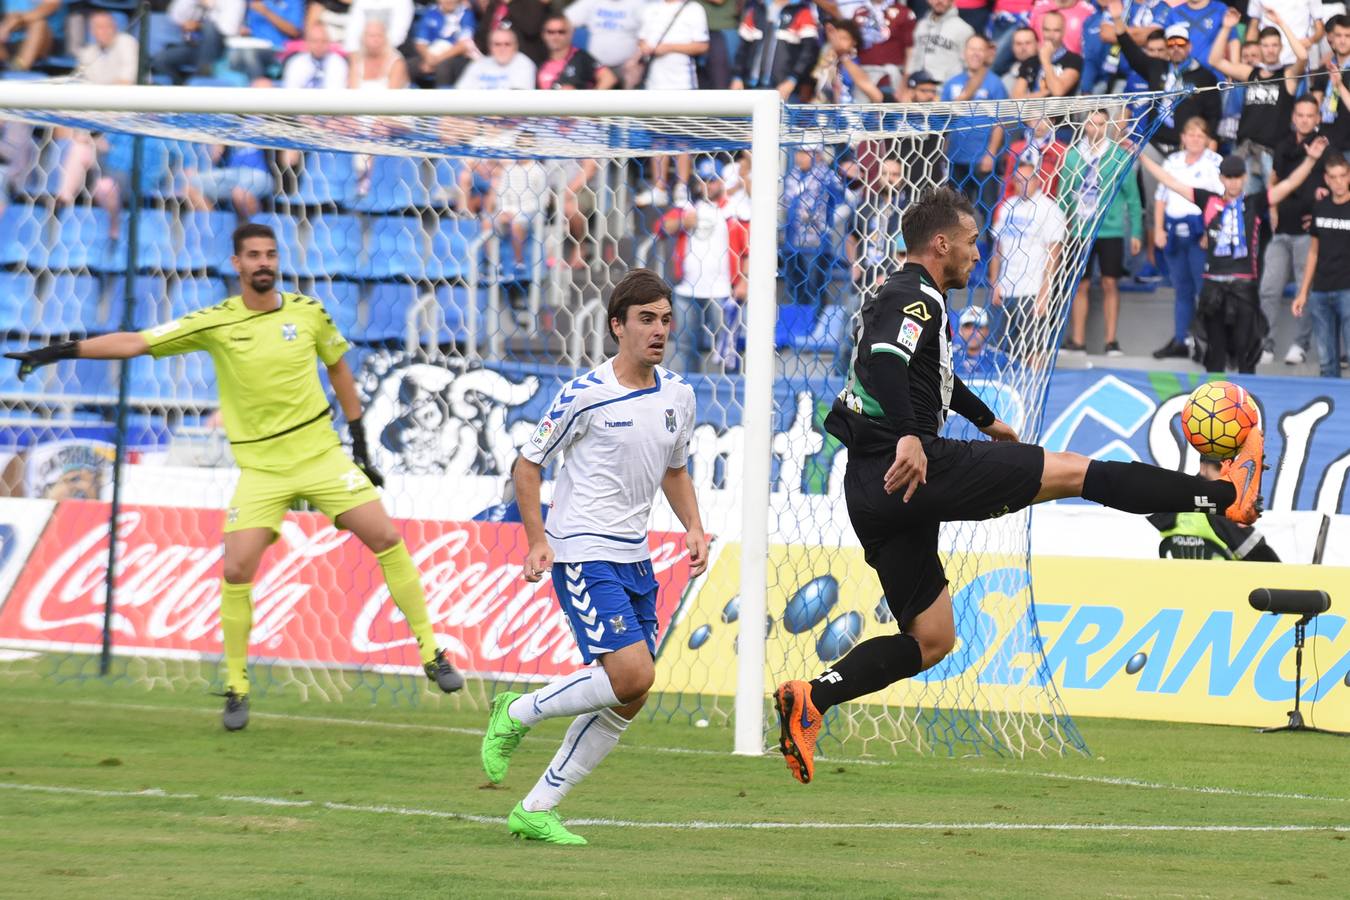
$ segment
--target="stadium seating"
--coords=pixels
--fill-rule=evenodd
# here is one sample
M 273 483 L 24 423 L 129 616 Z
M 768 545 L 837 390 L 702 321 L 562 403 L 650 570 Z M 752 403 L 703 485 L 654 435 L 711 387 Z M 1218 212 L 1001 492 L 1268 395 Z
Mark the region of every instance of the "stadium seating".
M 35 324 L 30 326 L 33 333 L 47 337 L 74 333 L 101 333 L 113 330 L 114 316 L 102 303 L 102 284 L 97 276 L 84 274 L 62 273 L 54 277 L 50 289 L 41 302 Z
M 174 282 L 169 291 L 169 311 L 172 318 L 176 319 L 190 312 L 217 304 L 227 296 L 227 290 L 223 280 L 216 278 L 183 278 Z
M 778 313 L 775 331 L 775 347 L 779 349 L 796 348 L 801 342 L 811 335 L 815 328 L 817 308 L 813 305 L 803 304 L 783 304 L 778 306 Z
M 139 211 L 137 226 L 136 255 L 136 267 L 138 271 L 172 271 L 182 266 L 182 256 L 177 252 L 173 235 L 173 215 L 166 209 L 144 208 Z M 101 263 L 104 271 L 120 272 L 125 269 L 127 248 L 131 230 L 130 213 L 125 211 L 121 213 L 120 229 L 118 240 L 112 243 L 110 251 Z
M 355 180 L 352 154 L 316 151 L 305 154 L 303 168 L 297 192 L 286 199 L 291 203 L 306 206 L 335 205 L 341 207 L 350 207 L 355 198 Z
M 437 301 L 444 317 L 444 324 L 438 336 L 438 343 L 462 342 L 467 339 L 468 310 L 471 302 L 477 304 L 477 320 L 480 333 L 486 328 L 487 316 L 487 292 L 478 287 L 468 288 L 461 285 L 441 285 L 436 290 Z
M 418 291 L 415 285 L 404 283 L 375 283 L 371 288 L 368 300 L 369 320 L 364 329 L 356 334 L 356 340 L 365 343 L 401 342 L 405 340 L 407 317 L 418 297 Z
M 431 254 L 428 260 L 426 275 L 433 280 L 464 280 L 470 277 L 471 246 L 482 236 L 482 227 L 478 219 L 445 217 L 438 219 L 432 235 Z
M 50 218 L 46 208 L 40 205 L 13 203 L 0 214 L 0 266 L 18 266 L 31 269 L 41 268 L 48 264 L 48 242 L 45 234 Z
M 363 245 L 361 223 L 354 215 L 318 215 L 311 219 L 310 237 L 303 245 L 297 273 L 303 277 L 319 278 L 330 277 L 355 276 L 359 272 Z
M 57 215 L 58 233 L 45 263 L 47 267 L 59 271 L 72 271 L 88 269 L 100 270 L 106 268 L 109 244 L 109 220 L 105 210 L 89 207 L 76 206 L 64 209 Z
M 8 333 L 26 329 L 31 318 L 32 305 L 37 301 L 35 276 L 26 272 L 0 272 L 0 332 Z
M 377 156 L 372 158 L 369 172 L 364 180 L 365 188 L 355 200 L 353 206 L 357 211 L 371 213 L 388 213 L 401 211 L 416 207 L 427 207 L 430 203 L 430 197 L 421 177 L 419 161 L 405 157 L 383 157 Z
M 376 280 L 396 278 L 408 278 L 419 279 L 425 277 L 427 250 L 427 239 L 420 220 L 414 217 L 391 216 L 372 219 L 365 266 L 359 271 L 362 277 Z
M 166 280 L 163 276 L 153 275 L 138 275 L 135 280 L 133 290 L 132 317 L 131 328 L 138 330 L 150 327 L 171 320 L 170 305 Z M 119 278 L 115 283 L 112 295 L 117 301 L 111 316 L 116 327 L 120 327 L 123 313 L 122 299 L 125 295 L 123 282 Z
M 181 218 L 183 233 L 183 249 L 178 268 L 183 270 L 200 271 L 218 271 L 224 265 L 228 270 L 228 260 L 232 253 L 230 238 L 237 219 L 232 213 L 212 210 L 207 212 L 189 211 Z
M 316 280 L 310 294 L 323 302 L 336 327 L 349 341 L 354 340 L 358 329 L 361 297 L 360 286 L 354 282 L 321 280 Z

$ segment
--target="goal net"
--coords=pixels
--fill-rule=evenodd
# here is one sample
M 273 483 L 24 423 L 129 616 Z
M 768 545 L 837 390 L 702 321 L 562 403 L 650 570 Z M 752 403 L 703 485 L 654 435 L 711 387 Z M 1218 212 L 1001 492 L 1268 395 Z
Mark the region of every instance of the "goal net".
M 603 308 L 610 288 L 632 267 L 651 267 L 675 286 L 676 334 L 665 363 L 692 382 L 699 405 L 689 456 L 714 554 L 707 574 L 692 578 L 677 519 L 660 499 L 651 525 L 654 569 L 660 582 L 658 678 L 650 714 L 673 721 L 735 727 L 742 753 L 769 745 L 766 685 L 816 674 L 860 640 L 896 627 L 848 522 L 841 491 L 845 453 L 821 424 L 848 371 L 854 313 L 905 258 L 900 224 L 907 200 L 938 184 L 956 183 L 978 207 L 983 260 L 967 288 L 948 297 L 955 371 L 1027 440 L 1036 440 L 1057 344 L 1099 228 L 1128 239 L 1139 220 L 1132 157 L 1172 98 L 1160 95 L 914 105 L 782 107 L 771 94 L 505 95 L 421 91 L 359 96 L 341 91 L 99 88 L 25 84 L 13 90 L 3 115 L 9 203 L 0 215 L 0 286 L 8 351 L 55 339 L 157 325 L 238 292 L 229 235 L 245 219 L 270 224 L 279 237 L 281 289 L 319 299 L 348 340 L 384 498 L 420 567 L 436 634 L 471 683 L 447 699 L 421 679 L 415 646 L 367 551 L 301 503 L 287 517 L 253 584 L 252 691 L 342 702 L 446 703 L 483 709 L 495 690 L 544 682 L 578 665 L 577 646 L 548 585 L 520 579 L 524 542 L 507 474 L 512 461 L 559 395 L 580 387 L 611 350 Z M 1 583 L 0 646 L 42 654 L 35 663 L 57 680 L 110 676 L 143 686 L 200 692 L 218 685 L 220 538 L 235 480 L 209 358 L 199 353 L 156 361 L 60 363 L 19 382 L 12 365 L 0 371 L 5 448 L 3 516 L 27 558 Z M 941 543 L 957 617 L 957 650 L 931 672 L 829 713 L 822 750 L 831 754 L 1060 752 L 1084 746 L 1059 698 L 1039 640 L 1030 574 L 1029 513 L 943 527 Z M 949 434 L 974 437 L 968 422 L 950 421 Z

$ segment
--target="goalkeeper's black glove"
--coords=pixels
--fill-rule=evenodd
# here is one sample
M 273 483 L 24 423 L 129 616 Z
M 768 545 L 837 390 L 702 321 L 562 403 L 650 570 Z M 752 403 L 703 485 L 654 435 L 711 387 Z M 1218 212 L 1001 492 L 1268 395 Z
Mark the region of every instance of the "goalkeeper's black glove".
M 78 355 L 78 341 L 66 341 L 28 350 L 4 353 L 5 358 L 16 360 L 20 363 L 18 373 L 21 382 L 39 367 L 67 359 L 75 359 Z
M 352 456 L 355 463 L 364 473 L 373 485 L 378 488 L 384 486 L 384 478 L 370 462 L 362 420 L 358 418 L 348 423 L 352 444 Z

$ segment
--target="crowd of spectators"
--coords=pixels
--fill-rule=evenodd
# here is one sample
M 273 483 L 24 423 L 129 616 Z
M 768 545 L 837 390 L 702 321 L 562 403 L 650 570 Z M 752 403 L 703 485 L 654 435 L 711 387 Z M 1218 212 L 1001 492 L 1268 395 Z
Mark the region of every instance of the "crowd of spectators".
M 1342 3 L 1284 0 L 1183 0 L 920 0 L 311 0 L 155 0 L 150 30 L 149 69 L 157 82 L 372 89 L 773 89 L 790 102 L 921 104 L 1194 89 L 1151 123 L 1120 102 L 1068 118 L 1049 115 L 850 147 L 804 146 L 789 157 L 784 177 L 780 245 L 785 301 L 798 306 L 855 303 L 904 258 L 898 225 L 909 194 L 928 184 L 948 180 L 977 202 L 988 266 L 970 300 L 984 308 L 962 320 L 989 350 L 1016 354 L 1018 338 L 1044 314 L 1063 256 L 1076 246 L 1101 284 L 1107 355 L 1123 354 L 1117 334 L 1121 290 L 1169 280 L 1176 292 L 1174 326 L 1153 356 L 1203 358 L 1216 303 L 1235 306 L 1260 343 L 1206 364 L 1246 369 L 1281 356 L 1292 365 L 1317 351 L 1324 374 L 1337 375 L 1350 338 L 1346 293 L 1313 290 L 1320 229 L 1332 191 L 1323 171 L 1350 148 L 1350 89 L 1342 74 L 1350 62 L 1350 21 Z M 651 210 L 653 235 L 679 243 L 681 297 L 703 337 L 692 345 L 691 364 L 735 367 L 735 342 L 718 346 L 717 335 L 733 329 L 743 288 L 739 270 L 749 188 L 744 160 L 687 154 L 634 166 L 634 206 Z M 0 23 L 0 65 L 14 72 L 66 65 L 88 81 L 115 85 L 135 81 L 138 44 L 121 13 L 61 0 L 6 0 Z M 587 192 L 597 167 L 484 162 L 460 171 L 454 203 L 502 236 L 519 258 L 548 196 L 556 198 L 572 242 L 562 264 L 587 265 Z M 186 202 L 195 210 L 226 209 L 253 216 L 274 190 L 273 171 L 299 167 L 300 154 L 263 155 L 215 147 L 184 174 Z M 124 147 L 99 135 L 71 134 L 55 202 L 67 206 L 84 194 L 113 214 L 125 189 Z M 1088 291 L 1086 278 L 1074 300 L 1063 351 L 1085 353 Z M 1299 324 L 1292 345 L 1275 347 L 1273 324 L 1290 299 Z M 1330 141 L 1294 190 L 1273 190 L 1301 169 L 1319 135 Z M 1191 198 L 1158 182 L 1155 169 L 1194 188 Z M 1242 190 L 1225 190 L 1224 175 L 1241 165 Z M 1126 188 L 1107 199 L 1102 191 L 1126 168 Z M 1133 168 L 1136 148 L 1158 166 Z M 1100 215 L 1103 227 L 1085 249 L 1090 224 Z M 1215 253 L 1252 257 L 1239 267 Z

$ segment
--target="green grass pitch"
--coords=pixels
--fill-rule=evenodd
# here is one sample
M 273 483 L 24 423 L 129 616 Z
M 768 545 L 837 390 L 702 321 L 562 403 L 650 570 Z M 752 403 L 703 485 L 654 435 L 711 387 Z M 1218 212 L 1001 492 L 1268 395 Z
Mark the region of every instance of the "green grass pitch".
M 1252 730 L 1113 720 L 1079 720 L 1093 755 L 1043 759 L 900 757 L 820 761 L 816 783 L 806 788 L 790 780 L 779 756 L 730 756 L 731 732 L 638 720 L 606 763 L 571 795 L 560 811 L 591 846 L 563 848 L 513 841 L 503 819 L 550 759 L 566 723 L 541 725 L 524 741 L 504 786 L 489 788 L 477 762 L 481 712 L 304 703 L 273 696 L 256 700 L 249 729 L 232 735 L 220 729 L 218 698 L 88 682 L 57 685 L 21 671 L 0 678 L 0 894 L 16 897 L 595 897 L 867 896 L 884 897 L 1350 897 L 1350 740 L 1310 734 L 1257 735 Z

